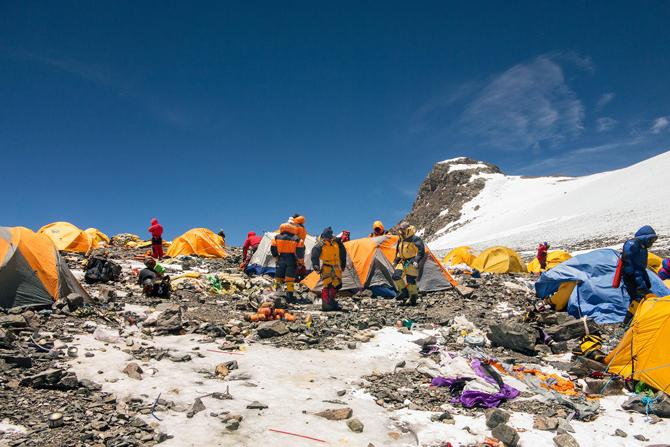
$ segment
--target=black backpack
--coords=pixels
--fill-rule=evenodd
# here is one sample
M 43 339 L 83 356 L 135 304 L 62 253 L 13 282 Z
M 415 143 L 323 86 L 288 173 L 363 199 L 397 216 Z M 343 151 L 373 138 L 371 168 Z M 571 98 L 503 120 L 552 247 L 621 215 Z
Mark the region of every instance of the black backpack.
M 85 276 L 84 278 L 86 282 L 90 284 L 98 282 L 118 281 L 122 270 L 120 265 L 101 257 L 96 257 L 89 258 L 86 268 Z

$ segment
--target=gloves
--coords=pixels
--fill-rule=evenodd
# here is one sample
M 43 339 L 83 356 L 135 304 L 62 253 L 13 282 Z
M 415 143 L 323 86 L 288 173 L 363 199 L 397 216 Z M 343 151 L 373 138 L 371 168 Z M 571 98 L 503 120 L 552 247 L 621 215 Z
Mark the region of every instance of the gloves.
M 313 269 L 315 272 L 320 273 L 321 269 L 322 268 L 318 265 L 314 265 L 313 268 Z
M 413 260 L 412 265 L 414 268 L 418 268 L 419 266 L 418 262 L 416 261 L 414 261 Z

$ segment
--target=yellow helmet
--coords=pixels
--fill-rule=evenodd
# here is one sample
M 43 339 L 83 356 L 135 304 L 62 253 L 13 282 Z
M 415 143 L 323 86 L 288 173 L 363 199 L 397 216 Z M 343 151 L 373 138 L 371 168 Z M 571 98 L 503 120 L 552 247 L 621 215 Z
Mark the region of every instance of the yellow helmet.
M 372 226 L 373 232 L 375 229 L 379 229 L 383 232 L 385 229 L 383 223 L 379 220 L 378 220 L 373 223 L 373 228 Z

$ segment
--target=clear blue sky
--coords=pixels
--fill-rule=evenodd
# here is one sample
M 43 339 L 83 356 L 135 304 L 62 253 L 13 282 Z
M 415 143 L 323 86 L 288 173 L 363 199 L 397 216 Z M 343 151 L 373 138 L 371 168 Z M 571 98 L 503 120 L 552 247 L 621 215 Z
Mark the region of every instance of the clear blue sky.
M 499 164 L 508 173 L 535 175 L 558 173 L 577 175 L 620 167 L 670 149 L 670 2 L 579 1 L 575 2 L 389 2 L 368 1 L 336 2 L 164 2 L 120 1 L 108 2 L 0 1 L 0 150 L 2 160 L 0 224 L 38 227 L 53 220 L 68 220 L 82 227 L 95 226 L 110 234 L 127 231 L 145 235 L 150 217 L 159 217 L 169 239 L 191 227 L 225 228 L 232 243 L 239 243 L 248 230 L 271 230 L 295 211 L 306 214 L 310 232 L 319 232 L 327 224 L 362 236 L 377 217 L 390 226 L 409 210 L 418 186 L 435 161 L 465 155 Z

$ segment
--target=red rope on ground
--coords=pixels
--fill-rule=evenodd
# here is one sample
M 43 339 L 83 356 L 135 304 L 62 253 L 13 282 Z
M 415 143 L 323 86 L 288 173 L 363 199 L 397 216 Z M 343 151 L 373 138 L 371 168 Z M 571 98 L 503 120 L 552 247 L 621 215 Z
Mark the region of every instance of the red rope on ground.
M 298 437 L 315 441 L 325 443 L 327 441 L 316 438 L 308 436 L 279 430 L 271 428 L 267 430 L 274 432 L 289 435 Z

